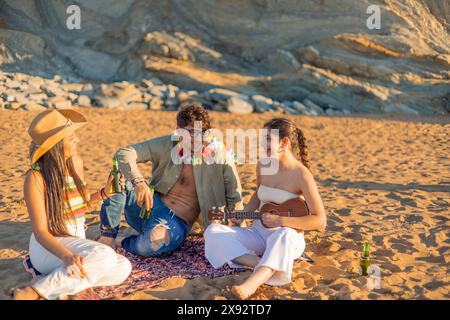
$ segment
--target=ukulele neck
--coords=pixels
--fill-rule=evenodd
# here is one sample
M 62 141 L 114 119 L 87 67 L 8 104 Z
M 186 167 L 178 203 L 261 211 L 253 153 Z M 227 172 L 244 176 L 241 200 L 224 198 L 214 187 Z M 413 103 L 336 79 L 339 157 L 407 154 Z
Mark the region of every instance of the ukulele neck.
M 226 218 L 239 219 L 257 219 L 255 220 L 261 219 L 262 212 L 246 211 L 232 211 L 230 212 L 226 212 L 225 214 Z

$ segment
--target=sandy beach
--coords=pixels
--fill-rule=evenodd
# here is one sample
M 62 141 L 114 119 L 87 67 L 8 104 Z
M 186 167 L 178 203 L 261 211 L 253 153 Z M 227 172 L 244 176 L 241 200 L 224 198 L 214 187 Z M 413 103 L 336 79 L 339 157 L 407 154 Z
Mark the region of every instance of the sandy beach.
M 326 232 L 306 232 L 307 252 L 316 262 L 312 264 L 302 261 L 295 264 L 292 284 L 280 287 L 262 286 L 252 299 L 450 299 L 450 285 L 449 266 L 450 261 L 449 216 L 450 170 L 449 150 L 450 140 L 450 122 L 448 118 L 405 117 L 400 116 L 393 120 L 376 116 L 328 117 L 290 116 L 306 134 L 312 167 L 328 216 L 328 224 Z M 28 168 L 28 137 L 26 128 L 37 112 L 2 110 L 0 114 L 0 252 L 0 299 L 9 299 L 9 288 L 25 286 L 32 277 L 23 270 L 21 259 L 27 252 L 31 227 L 22 194 L 23 176 Z M 100 187 L 106 178 L 112 156 L 118 147 L 168 133 L 174 128 L 176 112 L 158 111 L 122 111 L 88 108 L 80 110 L 88 117 L 89 124 L 79 131 L 80 139 L 79 150 L 84 160 L 87 182 L 92 190 Z M 212 279 L 203 278 L 192 280 L 171 278 L 159 286 L 117 298 L 122 299 L 233 299 L 227 288 L 245 279 L 248 271 L 238 275 Z M 241 117 L 229 113 L 211 112 L 212 126 L 222 130 L 227 128 L 260 129 L 263 122 L 279 113 L 252 114 Z M 358 274 L 359 258 L 364 240 L 370 243 L 373 262 L 381 269 L 381 289 L 370 290 L 366 285 L 366 278 Z M 246 202 L 255 189 L 254 165 L 246 164 L 238 167 Z M 87 215 L 89 225 L 88 238 L 95 238 L 98 234 L 98 210 Z M 139 165 L 146 176 L 150 175 L 150 165 Z M 127 233 L 131 230 L 124 224 L 121 232 Z

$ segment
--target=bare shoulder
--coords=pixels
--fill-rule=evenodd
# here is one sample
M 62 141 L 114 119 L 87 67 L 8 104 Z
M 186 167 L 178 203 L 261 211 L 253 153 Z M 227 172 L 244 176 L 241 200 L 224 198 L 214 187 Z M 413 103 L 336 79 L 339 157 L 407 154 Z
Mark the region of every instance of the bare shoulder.
M 314 181 L 314 178 L 310 170 L 305 166 L 301 163 L 300 163 L 295 171 L 296 174 L 298 179 L 303 183 Z
M 32 182 L 34 183 L 38 182 L 39 183 L 44 182 L 44 180 L 42 174 L 38 170 L 34 170 L 30 169 L 25 174 L 25 182 L 28 183 Z
M 24 187 L 25 190 L 30 190 L 31 188 L 35 188 L 39 190 L 43 190 L 45 184 L 44 179 L 40 171 L 30 169 L 26 172 L 25 176 Z

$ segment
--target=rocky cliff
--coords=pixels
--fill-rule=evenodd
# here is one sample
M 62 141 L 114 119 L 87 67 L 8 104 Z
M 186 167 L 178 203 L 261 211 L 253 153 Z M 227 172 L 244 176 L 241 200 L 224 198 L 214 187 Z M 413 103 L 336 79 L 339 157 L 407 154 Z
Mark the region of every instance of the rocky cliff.
M 70 82 L 108 82 L 127 81 L 139 83 L 142 79 L 156 78 L 187 90 L 194 90 L 211 93 L 212 88 L 228 89 L 250 97 L 261 95 L 280 102 L 289 101 L 291 110 L 298 110 L 309 104 L 334 113 L 363 112 L 393 112 L 429 114 L 447 114 L 450 110 L 450 2 L 441 0 L 226 0 L 76 0 L 0 0 L 0 70 L 13 74 L 17 72 L 48 78 L 58 75 Z M 366 21 L 370 15 L 366 11 L 369 5 L 379 5 L 382 28 L 373 30 L 367 28 Z M 66 9 L 76 3 L 81 9 L 80 29 L 68 30 L 66 23 L 69 16 Z M 291 107 L 294 100 L 303 105 Z

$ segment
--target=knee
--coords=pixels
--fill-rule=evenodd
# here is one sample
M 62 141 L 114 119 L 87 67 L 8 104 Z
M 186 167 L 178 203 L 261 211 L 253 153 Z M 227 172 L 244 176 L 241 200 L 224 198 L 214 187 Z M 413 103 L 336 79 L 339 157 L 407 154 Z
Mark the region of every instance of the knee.
M 84 257 L 86 266 L 86 271 L 92 270 L 93 272 L 97 272 L 100 270 L 108 270 L 117 263 L 116 253 L 113 249 L 106 245 L 101 244 L 97 244 L 94 248 L 89 251 Z
M 209 255 L 214 252 L 221 251 L 224 247 L 228 245 L 228 240 L 230 233 L 230 227 L 215 223 L 207 227 L 208 228 L 204 231 L 205 247 L 205 254 Z
M 117 257 L 119 266 L 119 273 L 120 273 L 119 277 L 121 278 L 121 282 L 126 280 L 131 273 L 132 269 L 132 266 L 130 261 L 126 258 L 118 255 Z
M 103 267 L 104 266 L 107 268 L 116 263 L 116 254 L 115 250 L 108 246 L 103 244 L 95 248 L 96 261 L 97 259 Z
M 210 237 L 222 234 L 229 232 L 229 227 L 218 223 L 211 223 L 204 232 L 204 236 L 205 240 Z
M 281 239 L 285 239 L 289 240 L 292 239 L 298 235 L 298 234 L 294 229 L 287 227 L 281 227 L 277 232 L 273 234 L 276 237 Z
M 125 249 L 139 255 L 146 257 L 150 257 L 159 256 L 167 251 L 166 248 L 170 243 L 171 238 L 169 230 L 165 227 L 161 226 L 157 226 L 152 229 L 144 232 L 137 236 L 132 236 L 123 240 L 122 245 Z
M 164 245 L 168 245 L 170 242 L 170 234 L 168 228 L 164 226 L 160 225 L 161 226 L 157 226 L 150 231 L 149 236 L 150 246 L 153 251 L 156 252 L 161 249 Z

